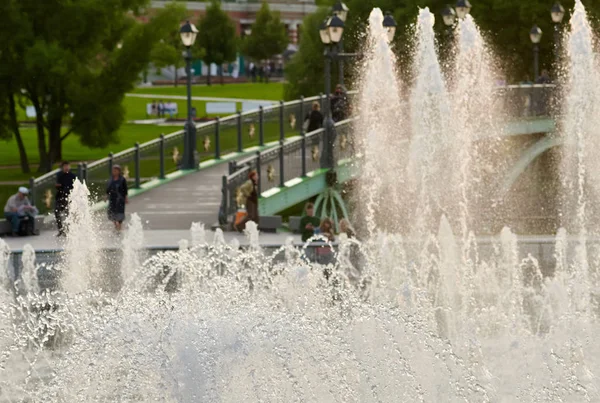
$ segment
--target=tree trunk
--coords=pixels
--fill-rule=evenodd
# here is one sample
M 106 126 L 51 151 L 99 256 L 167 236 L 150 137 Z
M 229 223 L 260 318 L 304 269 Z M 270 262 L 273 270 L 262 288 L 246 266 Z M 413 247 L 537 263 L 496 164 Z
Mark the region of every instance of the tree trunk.
M 174 66 L 174 86 L 177 87 L 178 85 L 178 70 L 177 66 Z
M 207 86 L 211 86 L 211 74 L 210 65 L 209 65 L 207 73 Z
M 62 158 L 61 141 L 61 134 L 62 118 L 54 118 L 49 121 L 49 161 L 50 171 L 52 168 L 53 164 L 60 160 Z
M 13 94 L 9 94 L 9 104 L 10 124 L 16 140 L 17 142 L 20 157 L 20 161 L 21 169 L 23 173 L 30 173 L 30 168 L 26 151 L 20 132 L 16 112 L 16 105 Z
M 220 77 L 220 84 L 223 85 L 224 85 L 224 81 L 223 70 L 222 65 L 219 71 Z
M 49 161 L 49 155 L 47 154 L 45 140 L 45 133 L 43 112 L 40 105 L 38 98 L 32 93 L 31 98 L 34 108 L 36 112 L 36 123 L 38 146 L 38 150 L 40 162 L 38 172 L 42 173 L 45 172 L 49 172 L 51 167 Z

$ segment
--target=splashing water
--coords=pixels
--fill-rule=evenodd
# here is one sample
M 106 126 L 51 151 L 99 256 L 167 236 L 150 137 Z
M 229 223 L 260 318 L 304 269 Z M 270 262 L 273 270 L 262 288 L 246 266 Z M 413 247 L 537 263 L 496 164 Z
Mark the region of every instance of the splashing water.
M 137 213 L 133 213 L 131 216 L 130 221 L 127 227 L 127 231 L 124 236 L 122 243 L 123 257 L 121 266 L 124 284 L 128 284 L 134 280 L 134 276 L 133 269 L 140 266 L 141 260 L 141 253 L 144 242 L 143 228 L 141 219 Z
M 398 228 L 401 221 L 399 206 L 389 200 L 398 200 L 402 195 L 403 173 L 404 169 L 403 161 L 408 146 L 407 133 L 402 134 L 403 120 L 400 108 L 400 89 L 396 69 L 396 58 L 388 43 L 386 31 L 382 26 L 383 14 L 377 7 L 370 13 L 368 34 L 365 52 L 367 56 L 360 72 L 362 79 L 360 91 L 359 112 L 361 118 L 357 124 L 356 132 L 365 134 L 358 141 L 358 149 L 363 161 L 361 167 L 362 173 L 359 186 L 363 189 L 358 193 L 364 197 L 358 204 L 361 211 L 360 215 L 366 218 L 366 224 L 369 235 L 373 236 L 378 228 Z
M 416 196 L 412 203 L 405 197 L 405 203 L 410 203 L 409 211 L 416 211 L 415 234 L 429 233 L 437 223 L 444 208 L 449 205 L 453 188 L 451 178 L 452 170 L 448 168 L 454 155 L 448 151 L 452 142 L 452 133 L 447 129 L 450 125 L 451 113 L 445 84 L 437 54 L 434 30 L 435 17 L 427 7 L 419 11 L 416 36 L 416 45 L 414 66 L 416 79 L 411 98 L 411 122 L 412 130 L 408 163 L 406 173 L 411 187 L 409 191 Z
M 222 231 L 216 230 L 212 244 L 207 243 L 200 227 L 192 228 L 192 242 L 182 242 L 180 249 L 126 261 L 133 266 L 122 268 L 135 280 L 115 294 L 103 292 L 102 264 L 85 253 L 99 253 L 94 221 L 89 208 L 87 189 L 78 182 L 72 195 L 71 212 L 79 221 L 71 220 L 66 245 L 84 250 L 66 252 L 62 289 L 51 293 L 29 293 L 0 306 L 0 397 L 15 401 L 162 401 L 166 402 L 315 401 L 331 402 L 466 401 L 498 402 L 599 401 L 600 346 L 593 342 L 600 329 L 592 291 L 599 285 L 591 278 L 582 283 L 572 263 L 582 260 L 581 246 L 563 230 L 559 231 L 554 248 L 557 263 L 553 277 L 542 276 L 543 263 L 525 251 L 514 233 L 505 227 L 499 237 L 477 239 L 469 232 L 456 237 L 452 220 L 441 213 L 437 230 L 416 239 L 377 230 L 381 218 L 377 198 L 369 200 L 371 238 L 364 244 L 354 240 L 344 240 L 337 259 L 326 268 L 311 261 L 315 259 L 288 243 L 271 256 L 261 249 L 258 229 L 249 225 L 250 249 L 227 246 Z M 411 134 L 398 128 L 400 103 L 392 53 L 381 31 L 381 11 L 373 10 L 365 68 L 393 80 L 366 77 L 361 102 L 362 125 L 372 124 L 362 146 L 368 181 L 361 189 L 391 190 L 386 199 L 402 188 L 386 176 L 400 155 L 408 157 Z M 123 247 L 136 251 L 144 234 L 141 225 L 133 218 Z M 432 36 L 423 30 L 421 53 L 432 64 L 429 71 L 437 72 Z M 435 114 L 445 101 L 431 96 L 430 113 Z M 387 209 L 390 222 L 402 218 L 397 206 Z M 425 9 L 420 16 L 425 31 L 432 18 Z M 413 95 L 433 90 L 423 81 Z M 398 156 L 387 150 L 396 140 L 400 146 Z M 0 239 L 0 269 L 4 261 Z M 406 171 L 405 158 L 399 172 Z
M 23 249 L 22 258 L 22 270 L 21 275 L 22 283 L 22 287 L 24 291 L 32 293 L 39 293 L 39 287 L 37 275 L 36 258 L 35 250 L 33 248 L 30 244 L 26 244 Z
M 93 216 L 89 199 L 90 193 L 84 182 L 76 180 L 69 199 L 69 214 L 66 220 L 69 235 L 65 247 L 63 287 L 71 293 L 79 293 L 94 286 L 95 282 L 99 281 L 100 269 L 100 245 L 98 237 L 99 228 Z

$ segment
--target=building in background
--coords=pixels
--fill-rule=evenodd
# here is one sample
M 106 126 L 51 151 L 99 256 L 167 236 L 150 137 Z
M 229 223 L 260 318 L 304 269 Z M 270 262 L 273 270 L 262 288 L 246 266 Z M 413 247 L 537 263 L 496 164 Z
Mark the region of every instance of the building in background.
M 290 44 L 295 46 L 297 44 L 303 18 L 307 15 L 315 12 L 317 8 L 314 0 L 263 0 L 268 3 L 272 11 L 280 11 L 281 19 L 285 25 L 290 39 Z M 261 6 L 262 0 L 223 0 L 220 7 L 226 12 L 235 23 L 238 35 L 242 37 L 249 34 L 251 26 L 255 21 L 256 15 Z M 192 19 L 197 20 L 205 11 L 210 2 L 203 1 L 189 1 L 184 3 L 186 6 L 194 15 Z M 169 2 L 163 1 L 151 1 L 151 9 L 163 8 Z
M 301 30 L 301 25 L 304 17 L 318 10 L 314 0 L 222 0 L 221 7 L 230 17 L 234 22 L 238 36 L 242 38 L 251 34 L 251 26 L 255 21 L 257 13 L 261 7 L 262 1 L 266 1 L 272 11 L 278 11 L 282 22 L 285 24 L 289 38 L 289 45 L 285 52 L 271 61 L 271 66 L 277 66 L 273 75 L 275 79 L 282 79 L 283 63 L 296 52 Z M 209 66 L 198 60 L 193 62 L 192 69 L 194 76 L 205 76 L 210 72 L 213 77 L 218 74 L 219 69 L 223 69 L 224 76 L 235 78 L 248 75 L 247 64 L 243 56 L 239 55 L 236 61 L 222 66 L 213 65 Z M 143 77 L 143 82 L 158 82 L 172 80 L 175 75 L 174 67 L 161 69 L 159 72 L 151 71 Z M 188 1 L 183 3 L 190 12 L 190 20 L 196 22 L 205 12 L 210 3 L 209 1 Z M 170 1 L 151 1 L 147 14 L 151 15 L 153 10 L 164 8 Z M 182 67 L 177 74 L 180 79 L 184 79 L 185 71 Z M 141 17 L 142 21 L 147 18 Z

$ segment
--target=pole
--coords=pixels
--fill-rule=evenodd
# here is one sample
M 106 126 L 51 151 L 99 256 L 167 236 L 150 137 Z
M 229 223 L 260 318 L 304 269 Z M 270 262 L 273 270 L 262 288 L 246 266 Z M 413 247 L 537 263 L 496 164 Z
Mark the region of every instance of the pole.
M 533 53 L 534 51 L 534 83 L 538 81 L 539 75 L 539 46 L 538 44 L 534 44 Z
M 215 159 L 219 160 L 221 158 L 220 143 L 220 119 L 221 118 L 217 117 L 215 123 Z
M 324 110 L 325 114 L 324 123 L 324 127 L 323 152 L 321 162 L 321 168 L 333 168 L 333 152 L 334 130 L 334 124 L 331 113 L 331 103 L 330 99 L 331 85 L 331 60 L 332 56 L 330 48 L 325 51 L 325 89 Z
M 339 84 L 343 86 L 345 85 L 344 82 L 344 59 L 340 57 L 338 60 L 339 76 Z M 339 52 L 340 54 L 344 52 L 343 39 L 344 38 L 342 38 L 339 43 Z
M 140 188 L 141 183 L 140 162 L 141 155 L 140 154 L 140 147 L 139 142 L 136 142 L 135 145 L 134 161 L 135 169 L 135 188 Z
M 192 84 L 191 63 L 192 59 L 191 48 L 188 46 L 186 56 L 187 93 L 187 120 L 185 126 L 186 137 L 184 155 L 184 169 L 196 169 L 197 167 L 195 163 L 196 141 L 196 129 L 193 121 L 192 110 Z
M 555 22 L 554 27 L 554 44 L 555 50 L 554 48 L 555 56 L 555 72 L 554 76 L 555 80 L 558 76 L 558 73 L 560 57 L 561 46 L 560 45 L 560 33 L 559 28 L 560 24 Z
M 262 147 L 264 146 L 264 113 L 263 106 L 260 106 L 259 109 L 259 146 Z
M 160 163 L 159 172 L 159 179 L 165 179 L 165 136 L 166 135 L 162 134 L 160 135 L 159 152 Z
M 237 133 L 237 150 L 239 154 L 243 151 L 243 147 L 242 124 L 242 116 L 241 111 L 238 110 L 237 113 L 236 121 Z

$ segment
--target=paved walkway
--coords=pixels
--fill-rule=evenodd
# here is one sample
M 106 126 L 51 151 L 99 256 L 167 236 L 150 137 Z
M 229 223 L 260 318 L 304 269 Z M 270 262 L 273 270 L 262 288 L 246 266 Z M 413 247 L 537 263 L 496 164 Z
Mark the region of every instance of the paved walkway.
M 10 237 L 2 238 L 7 244 L 12 251 L 19 252 L 23 249 L 26 244 L 31 245 L 36 251 L 53 250 L 65 248 L 66 239 L 62 238 L 57 238 L 54 231 L 44 231 L 38 236 L 22 237 L 14 238 Z M 180 240 L 187 240 L 191 243 L 191 234 L 190 230 L 144 230 L 144 246 L 148 248 L 178 248 Z M 300 235 L 288 233 L 279 233 L 275 234 L 265 233 L 259 236 L 260 245 L 267 247 L 272 246 L 277 246 L 285 244 L 287 239 L 291 237 L 296 245 L 302 245 Z M 126 231 L 119 235 L 115 235 L 114 231 L 108 230 L 102 230 L 98 237 L 98 242 L 101 248 L 117 248 L 121 247 L 122 239 L 126 235 Z M 226 232 L 224 235 L 225 240 L 229 245 L 233 239 L 237 239 L 242 247 L 249 244 L 248 238 L 243 234 L 235 232 Z M 206 240 L 210 245 L 214 240 L 214 232 L 206 228 Z
M 211 97 L 206 97 L 192 96 L 192 100 L 196 101 L 225 102 L 245 102 L 265 104 L 278 104 L 278 101 L 259 99 L 249 99 L 233 98 Z M 150 94 L 141 94 L 129 93 L 125 96 L 130 97 L 150 99 L 164 99 L 183 100 L 187 100 L 187 96 L 172 95 Z
M 183 177 L 145 192 L 131 199 L 126 208 L 128 215 L 135 212 L 141 217 L 144 227 L 153 230 L 188 230 L 193 222 L 203 222 L 208 229 L 218 221 L 218 213 L 221 201 L 221 194 L 222 176 L 227 174 L 228 165 L 223 163 Z

